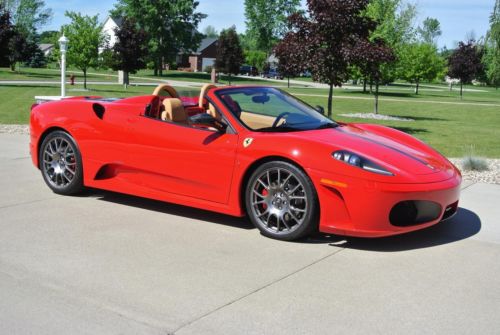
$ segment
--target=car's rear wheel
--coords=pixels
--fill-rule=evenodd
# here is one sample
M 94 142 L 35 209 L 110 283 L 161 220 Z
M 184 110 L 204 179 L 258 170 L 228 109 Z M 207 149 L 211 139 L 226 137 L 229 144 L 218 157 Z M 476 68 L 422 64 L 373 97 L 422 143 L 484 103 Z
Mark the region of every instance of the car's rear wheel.
M 83 172 L 81 154 L 75 141 L 70 135 L 63 131 L 54 131 L 46 136 L 41 145 L 39 155 L 40 168 L 44 179 L 47 185 L 56 193 L 66 195 L 73 195 L 83 190 Z
M 247 214 L 255 226 L 260 230 L 263 235 L 280 240 L 295 240 L 310 234 L 318 225 L 318 203 L 317 196 L 314 186 L 308 176 L 300 169 L 294 165 L 283 161 L 273 161 L 265 163 L 256 169 L 252 174 L 247 185 L 245 200 Z

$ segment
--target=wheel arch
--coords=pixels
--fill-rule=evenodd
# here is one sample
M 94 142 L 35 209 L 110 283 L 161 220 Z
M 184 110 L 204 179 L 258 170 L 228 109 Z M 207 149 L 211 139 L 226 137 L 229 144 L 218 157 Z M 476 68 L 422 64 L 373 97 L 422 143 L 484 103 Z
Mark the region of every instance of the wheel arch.
M 265 163 L 273 161 L 280 161 L 292 164 L 301 170 L 311 179 L 311 178 L 305 169 L 297 162 L 289 158 L 282 156 L 276 155 L 268 156 L 262 157 L 256 160 L 250 164 L 244 172 L 242 180 L 239 191 L 239 203 L 244 212 L 246 213 L 245 200 L 245 193 L 250 177 L 255 170 L 260 166 Z
M 44 130 L 44 131 L 40 136 L 38 140 L 36 153 L 37 165 L 38 169 L 40 169 L 40 158 L 39 160 L 41 146 L 46 137 L 51 133 L 55 131 L 62 131 L 66 133 L 72 137 L 74 139 L 72 135 L 68 130 L 58 126 L 53 126 Z

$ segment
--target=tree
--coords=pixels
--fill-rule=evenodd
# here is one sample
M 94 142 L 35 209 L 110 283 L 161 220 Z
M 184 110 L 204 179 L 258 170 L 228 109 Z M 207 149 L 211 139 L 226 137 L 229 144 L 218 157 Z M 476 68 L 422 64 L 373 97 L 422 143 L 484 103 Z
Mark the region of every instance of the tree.
M 422 81 L 431 81 L 435 79 L 439 76 L 445 74 L 445 62 L 443 58 L 439 56 L 437 49 L 433 44 L 417 42 L 406 46 L 401 53 L 400 60 L 401 71 L 400 69 L 401 78 L 411 83 L 415 83 L 415 94 L 419 95 L 419 86 Z
M 14 26 L 13 34 L 9 42 L 8 47 L 8 55 L 9 63 L 11 71 L 16 71 L 16 64 L 19 62 L 25 62 L 29 60 L 31 53 L 37 46 L 36 44 L 30 43 L 20 31 Z
M 41 0 L 4 0 L 6 9 L 12 13 L 12 19 L 13 23 L 18 29 L 20 33 L 24 35 L 24 37 L 28 39 L 35 35 L 37 29 L 39 29 L 50 21 L 52 17 L 52 11 L 50 8 L 46 8 L 45 1 Z
M 288 82 L 287 86 L 290 87 L 290 76 L 294 77 L 299 75 L 304 69 L 302 64 L 304 63 L 304 59 L 301 59 L 301 54 L 296 51 L 303 47 L 299 44 L 299 40 L 295 34 L 289 34 L 284 37 L 284 39 L 275 47 L 274 52 L 279 61 L 278 66 L 278 71 L 288 78 Z
M 231 83 L 231 74 L 237 75 L 244 60 L 243 52 L 235 26 L 230 28 L 222 31 L 219 37 L 217 48 L 217 54 L 215 62 L 215 67 L 217 71 L 225 73 L 229 76 L 229 86 Z
M 102 24 L 99 24 L 97 15 L 92 17 L 86 15 L 82 16 L 80 13 L 70 12 L 66 12 L 65 15 L 72 20 L 69 25 L 63 27 L 64 32 L 69 41 L 67 55 L 68 63 L 75 66 L 83 72 L 84 76 L 84 88 L 87 89 L 87 72 L 89 68 L 96 67 L 98 66 L 99 54 L 99 48 L 105 45 L 106 39 L 102 32 Z
M 417 12 L 415 5 L 408 3 L 403 0 L 371 0 L 366 11 L 366 15 L 376 21 L 378 25 L 372 33 L 370 37 L 371 40 L 381 39 L 386 42 L 389 47 L 392 48 L 395 54 L 396 60 L 387 64 L 382 65 L 381 69 L 381 76 L 380 81 L 386 83 L 392 82 L 400 76 L 398 69 L 402 69 L 399 61 L 401 52 L 405 45 L 415 42 L 416 38 L 416 33 L 414 25 Z
M 39 45 L 35 45 L 33 50 L 26 61 L 26 66 L 30 67 L 31 68 L 42 68 L 46 66 L 47 64 L 47 59 L 44 54 L 42 50 L 37 46 Z
M 12 25 L 10 13 L 4 8 L 2 3 L 0 3 L 0 66 L 5 66 L 10 65 L 9 57 L 10 53 L 10 42 L 15 33 L 13 25 Z
M 366 15 L 377 22 L 377 26 L 371 35 L 372 40 L 381 39 L 385 41 L 391 48 L 396 49 L 397 46 L 414 41 L 415 35 L 414 23 L 416 16 L 416 9 L 415 5 L 407 3 L 402 0 L 372 0 L 367 7 Z
M 500 84 L 500 0 L 496 0 L 495 6 L 493 12 L 490 17 L 490 29 L 486 35 L 485 48 L 485 56 L 483 60 L 486 68 L 486 73 L 489 84 L 494 85 L 497 89 Z
M 4 36 L 11 35 L 8 39 L 3 39 L 2 49 L 5 53 L 2 58 L 2 63 L 9 65 L 12 71 L 15 71 L 17 62 L 23 62 L 32 63 L 32 58 L 36 58 L 35 62 L 39 64 L 41 60 L 37 45 L 39 40 L 36 33 L 36 29 L 47 23 L 51 16 L 51 9 L 45 9 L 45 3 L 41 0 L 4 0 L 1 4 L 1 12 L 5 13 L 9 12 L 8 20 L 10 23 L 10 29 L 8 25 L 4 27 L 5 31 Z
M 218 31 L 212 25 L 207 25 L 203 31 L 203 34 L 208 38 L 217 38 L 219 35 Z
M 490 46 L 488 46 L 485 53 L 484 59 L 483 59 L 486 70 L 486 74 L 487 78 L 489 84 L 492 85 L 498 89 L 500 85 L 500 49 Z
M 460 79 L 460 97 L 463 97 L 463 84 L 469 84 L 479 75 L 484 71 L 484 67 L 482 63 L 482 50 L 477 47 L 475 41 L 471 40 L 466 43 L 460 41 L 458 47 L 448 59 L 448 74 L 451 78 Z
M 301 61 L 301 66 L 311 71 L 314 80 L 325 83 L 329 85 L 328 107 L 328 116 L 332 116 L 332 108 L 333 86 L 340 86 L 348 79 L 350 62 L 354 61 L 354 50 L 358 42 L 367 40 L 371 31 L 376 27 L 376 23 L 364 14 L 369 0 L 353 0 L 349 1 L 339 0 L 307 0 L 307 16 L 301 13 L 292 14 L 289 19 L 291 31 L 286 34 L 282 44 L 290 41 L 299 46 L 294 53 L 294 59 Z
M 267 56 L 265 52 L 256 50 L 248 50 L 244 52 L 245 58 L 245 63 L 259 70 L 260 71 L 262 71 L 265 65 L 267 60 Z
M 11 50 L 11 69 L 15 71 L 15 66 L 18 61 L 40 63 L 41 59 L 38 50 L 39 37 L 36 31 L 49 22 L 52 16 L 52 12 L 50 8 L 46 8 L 44 0 L 4 0 L 4 2 L 12 14 L 12 19 L 16 32 L 16 41 L 12 41 L 12 46 L 15 46 L 16 50 Z M 25 50 L 17 49 L 21 47 Z
M 60 37 L 60 32 L 58 31 L 51 30 L 49 31 L 45 31 L 39 34 L 39 39 L 40 43 L 55 44 Z
M 124 84 L 129 85 L 129 73 L 136 73 L 136 71 L 145 67 L 145 59 L 147 52 L 146 42 L 147 40 L 145 30 L 137 28 L 136 21 L 133 19 L 125 18 L 122 23 L 121 28 L 115 30 L 117 41 L 113 48 L 113 70 L 122 70 L 124 73 Z
M 252 42 L 254 48 L 265 52 L 269 55 L 273 47 L 278 41 L 287 31 L 287 17 L 292 14 L 297 12 L 300 5 L 300 0 L 245 0 L 245 13 L 247 29 L 246 35 Z
M 187 51 L 196 49 L 204 36 L 196 30 L 199 23 L 206 15 L 195 11 L 200 2 L 193 0 L 158 0 L 154 1 L 138 0 L 119 0 L 115 8 L 111 13 L 114 16 L 135 18 L 139 27 L 147 32 L 149 54 L 154 64 L 155 75 L 162 75 L 164 64 L 174 62 L 180 50 Z
M 423 21 L 423 25 L 417 29 L 419 35 L 421 39 L 424 43 L 431 44 L 436 44 L 438 39 L 442 34 L 440 23 L 437 19 L 428 17 Z
M 362 74 L 372 82 L 374 82 L 376 87 L 374 97 L 375 95 L 375 105 L 374 110 L 377 115 L 379 111 L 379 87 L 383 76 L 382 65 L 390 63 L 396 59 L 393 50 L 381 39 L 377 39 L 373 41 L 365 40 L 359 40 L 353 52 L 354 57 L 354 62 L 360 70 Z

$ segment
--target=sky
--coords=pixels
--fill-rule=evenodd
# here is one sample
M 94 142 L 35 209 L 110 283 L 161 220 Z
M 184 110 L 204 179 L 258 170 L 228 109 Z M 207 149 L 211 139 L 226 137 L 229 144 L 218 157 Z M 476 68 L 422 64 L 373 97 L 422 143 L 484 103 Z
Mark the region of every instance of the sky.
M 476 38 L 484 36 L 489 27 L 489 17 L 493 9 L 495 0 L 410 0 L 417 4 L 418 12 L 417 25 L 427 17 L 437 18 L 440 22 L 443 34 L 438 41 L 438 46 L 452 48 L 460 41 L 464 40 L 473 32 Z M 199 26 L 201 32 L 206 26 L 211 25 L 220 30 L 235 25 L 237 29 L 241 33 L 245 31 L 244 0 L 199 0 L 198 11 L 208 15 Z M 103 21 L 107 18 L 108 13 L 114 6 L 115 0 L 45 0 L 47 7 L 52 8 L 54 14 L 51 23 L 42 30 L 58 30 L 62 24 L 68 23 L 68 19 L 64 15 L 65 10 L 74 11 L 89 15 L 99 14 L 99 18 Z

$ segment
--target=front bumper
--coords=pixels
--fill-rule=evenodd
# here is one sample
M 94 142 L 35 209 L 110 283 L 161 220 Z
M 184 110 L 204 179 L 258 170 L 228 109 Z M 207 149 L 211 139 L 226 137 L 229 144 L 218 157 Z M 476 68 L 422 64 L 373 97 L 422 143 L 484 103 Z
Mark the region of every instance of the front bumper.
M 461 177 L 458 173 L 446 180 L 432 183 L 412 184 L 397 184 L 374 182 L 351 178 L 343 176 L 329 176 L 325 179 L 325 174 L 320 171 L 308 171 L 316 187 L 320 204 L 320 223 L 319 228 L 321 232 L 341 235 L 361 237 L 379 237 L 395 235 L 423 229 L 438 223 L 442 220 L 450 217 L 450 209 L 455 210 L 459 199 L 460 191 Z M 401 201 L 430 201 L 439 205 L 440 209 L 436 219 L 425 222 L 400 226 L 393 225 L 390 221 L 391 210 Z M 334 179 L 335 183 L 326 183 L 325 180 L 330 181 Z

